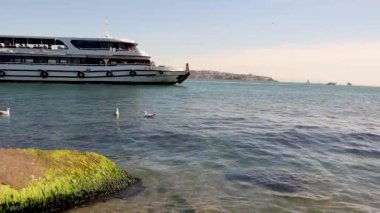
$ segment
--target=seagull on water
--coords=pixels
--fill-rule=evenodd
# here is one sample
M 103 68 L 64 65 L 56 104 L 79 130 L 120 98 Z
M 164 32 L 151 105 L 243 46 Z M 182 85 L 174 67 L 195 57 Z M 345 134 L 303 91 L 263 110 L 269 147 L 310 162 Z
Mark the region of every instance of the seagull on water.
M 145 113 L 144 117 L 147 118 L 152 118 L 157 114 L 152 113 L 154 114 L 151 114 L 146 111 L 144 111 L 144 115 Z
M 10 116 L 10 108 L 6 108 L 6 110 L 0 110 L 0 115 L 3 116 Z
M 120 114 L 119 113 L 119 108 L 116 108 L 115 112 L 114 110 L 114 115 L 117 119 L 118 118 Z

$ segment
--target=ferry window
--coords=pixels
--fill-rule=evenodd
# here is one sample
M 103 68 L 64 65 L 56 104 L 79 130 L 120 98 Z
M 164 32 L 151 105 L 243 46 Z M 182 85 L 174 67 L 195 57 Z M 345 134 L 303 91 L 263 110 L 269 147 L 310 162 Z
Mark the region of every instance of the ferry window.
M 43 38 L 31 37 L 33 38 L 25 37 L 0 37 L 0 42 L 1 46 L 5 47 L 18 48 L 35 48 L 42 49 L 40 48 L 49 49 L 67 49 L 67 46 L 61 41 L 56 39 L 50 38 Z
M 55 45 L 63 45 L 64 46 L 65 45 L 62 41 L 58 40 L 55 40 Z
M 73 64 L 80 64 L 80 59 L 78 58 L 73 58 L 72 61 Z
M 57 60 L 55 59 L 49 59 L 48 62 L 50 64 L 56 64 L 57 62 Z
M 71 42 L 76 48 L 83 49 L 88 49 L 107 50 L 113 49 L 120 50 L 128 50 L 133 48 L 135 44 L 119 42 L 103 41 L 99 41 L 79 40 L 72 40 Z
M 101 47 L 99 43 L 95 41 L 88 41 L 76 40 L 72 40 L 71 43 L 76 47 L 80 49 L 97 49 Z
M 48 61 L 48 59 L 46 58 L 34 58 L 34 63 L 47 63 Z
M 136 60 L 130 59 L 126 61 L 130 64 L 150 64 L 150 60 Z
M 5 56 L 0 56 L 0 61 L 3 62 L 8 62 L 9 61 L 9 57 Z
M 106 49 L 108 49 L 113 45 L 109 42 L 99 42 L 99 48 Z
M 60 62 L 62 64 L 67 64 L 67 60 L 65 59 L 61 59 Z

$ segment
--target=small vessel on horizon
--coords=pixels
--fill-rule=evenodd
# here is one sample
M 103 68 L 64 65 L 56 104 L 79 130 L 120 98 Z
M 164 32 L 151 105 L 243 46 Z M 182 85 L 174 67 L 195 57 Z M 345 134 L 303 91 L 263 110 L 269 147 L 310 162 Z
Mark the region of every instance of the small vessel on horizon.
M 347 85 L 348 86 L 352 86 L 352 83 L 348 82 Z
M 100 83 L 123 84 L 180 84 L 187 79 L 190 74 L 189 66 L 187 63 L 185 69 L 172 68 L 167 66 L 158 66 L 152 61 L 150 56 L 137 48 L 138 44 L 134 41 L 130 40 L 111 38 L 85 38 L 63 37 L 11 36 L 0 35 L 0 82 L 44 82 L 67 83 Z
M 329 82 L 325 85 L 333 86 L 338 85 L 334 82 Z

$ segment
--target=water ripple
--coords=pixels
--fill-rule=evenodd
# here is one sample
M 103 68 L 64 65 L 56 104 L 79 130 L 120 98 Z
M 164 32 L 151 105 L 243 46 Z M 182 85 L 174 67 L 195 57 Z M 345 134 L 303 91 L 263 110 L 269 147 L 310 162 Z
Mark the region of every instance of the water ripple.
M 189 81 L 183 85 L 170 87 L 153 86 L 36 84 L 0 84 L 0 108 L 8 106 L 12 107 L 12 118 L 0 118 L 0 147 L 28 147 L 50 149 L 73 149 L 98 152 L 111 158 L 134 175 L 143 178 L 143 184 L 112 199 L 72 211 L 75 212 L 123 212 L 135 209 L 142 212 L 301 212 L 315 211 L 348 212 L 380 212 L 380 122 L 380 89 L 368 87 L 327 87 L 323 85 L 289 84 L 266 84 L 241 82 Z M 144 119 L 143 110 L 157 113 L 156 119 Z M 118 120 L 111 115 L 115 107 L 119 107 L 121 115 Z

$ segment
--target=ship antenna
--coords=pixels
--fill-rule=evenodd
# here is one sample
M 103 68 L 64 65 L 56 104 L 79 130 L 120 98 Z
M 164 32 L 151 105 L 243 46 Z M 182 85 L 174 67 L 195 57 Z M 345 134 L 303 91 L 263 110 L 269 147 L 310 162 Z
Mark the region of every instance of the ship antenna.
M 108 17 L 106 17 L 104 25 L 104 34 L 105 38 L 111 38 L 111 37 L 108 30 L 109 24 Z

